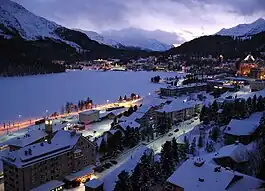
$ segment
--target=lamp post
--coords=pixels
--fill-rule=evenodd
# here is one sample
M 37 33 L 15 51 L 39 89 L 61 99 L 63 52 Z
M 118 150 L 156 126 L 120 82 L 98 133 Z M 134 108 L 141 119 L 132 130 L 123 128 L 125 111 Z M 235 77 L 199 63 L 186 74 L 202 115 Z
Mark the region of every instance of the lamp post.
M 21 116 L 22 117 L 19 113 L 18 117 L 19 117 L 18 125 L 18 129 L 19 131 L 20 121 Z
M 46 110 L 46 116 L 48 119 L 48 110 Z

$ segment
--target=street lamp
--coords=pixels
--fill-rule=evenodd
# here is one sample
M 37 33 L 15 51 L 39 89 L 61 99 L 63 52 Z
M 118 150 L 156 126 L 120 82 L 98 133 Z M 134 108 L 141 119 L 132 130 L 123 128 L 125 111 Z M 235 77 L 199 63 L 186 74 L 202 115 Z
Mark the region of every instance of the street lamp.
M 148 93 L 149 97 L 151 94 L 152 93 Z
M 107 100 L 107 103 L 109 103 L 109 100 Z
M 18 117 L 19 117 L 18 125 L 18 129 L 19 131 L 20 121 L 21 116 L 22 117 L 19 113 Z

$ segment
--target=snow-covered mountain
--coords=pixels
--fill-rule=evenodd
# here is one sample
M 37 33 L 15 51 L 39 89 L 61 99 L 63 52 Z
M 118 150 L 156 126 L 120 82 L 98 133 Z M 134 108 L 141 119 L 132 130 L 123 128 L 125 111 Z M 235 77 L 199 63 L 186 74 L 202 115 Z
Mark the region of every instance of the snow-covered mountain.
M 90 39 L 98 42 L 98 43 L 107 45 L 111 46 L 115 48 L 120 48 L 124 46 L 125 45 L 123 45 L 116 41 L 108 38 L 106 38 L 96 32 L 92 31 L 87 31 L 79 29 L 72 29 L 80 32 L 81 32 L 87 35 Z
M 2 32 L 0 32 L 0 35 L 5 36 L 12 37 L 12 34 L 15 34 L 27 40 L 33 40 L 50 38 L 56 41 L 60 41 L 65 43 L 75 48 L 81 48 L 78 44 L 72 41 L 67 40 L 57 31 L 64 31 L 68 29 L 48 20 L 41 17 L 37 16 L 29 11 L 19 4 L 9 0 L 1 0 L 0 7 L 0 30 L 2 27 Z
M 57 28 L 62 27 L 55 23 L 47 20 L 41 17 L 39 17 L 35 15 L 27 10 L 22 6 L 16 3 L 9 0 L 1 0 L 0 7 L 0 23 L 2 24 L 6 27 L 11 30 L 16 29 L 20 36 L 28 40 L 35 40 L 41 37 L 60 38 L 54 32 Z
M 171 48 L 172 48 L 172 44 L 176 43 L 184 40 L 181 37 L 174 33 L 170 33 L 163 31 L 157 30 L 153 31 L 149 31 L 141 29 L 135 28 L 124 28 L 126 29 L 116 30 L 111 30 L 102 32 L 101 34 L 104 38 L 111 39 L 118 42 L 123 45 L 129 47 L 136 47 L 148 50 L 159 51 L 165 51 Z
M 240 24 L 236 26 L 229 29 L 223 29 L 216 33 L 216 35 L 229 36 L 237 37 L 241 37 L 246 38 L 258 33 L 265 31 L 265 21 L 262 17 L 254 22 L 249 24 Z

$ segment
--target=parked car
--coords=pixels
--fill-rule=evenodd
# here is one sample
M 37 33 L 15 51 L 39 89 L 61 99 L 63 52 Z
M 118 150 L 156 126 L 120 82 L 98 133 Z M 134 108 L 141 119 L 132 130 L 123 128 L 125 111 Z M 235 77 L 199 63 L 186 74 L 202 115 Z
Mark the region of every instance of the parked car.
M 118 163 L 117 161 L 113 160 L 110 161 L 110 162 L 115 165 Z
M 169 133 L 168 136 L 172 136 L 173 134 L 174 133 Z
M 104 164 L 103 167 L 109 169 L 112 165 L 112 164 L 108 162 Z
M 198 120 L 198 117 L 195 117 L 195 120 Z
M 180 130 L 178 128 L 174 130 L 174 132 L 178 132 Z
M 99 167 L 94 168 L 94 171 L 100 173 L 104 171 L 106 169 L 102 166 L 97 166 Z

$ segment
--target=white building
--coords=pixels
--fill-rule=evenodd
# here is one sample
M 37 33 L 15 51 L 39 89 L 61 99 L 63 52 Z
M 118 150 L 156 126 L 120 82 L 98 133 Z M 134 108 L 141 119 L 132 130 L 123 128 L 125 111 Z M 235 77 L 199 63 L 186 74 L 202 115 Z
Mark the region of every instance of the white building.
M 99 110 L 89 110 L 87 111 L 86 111 L 79 113 L 79 121 L 83 123 L 88 124 L 94 122 L 99 121 L 100 117 L 100 115 Z

